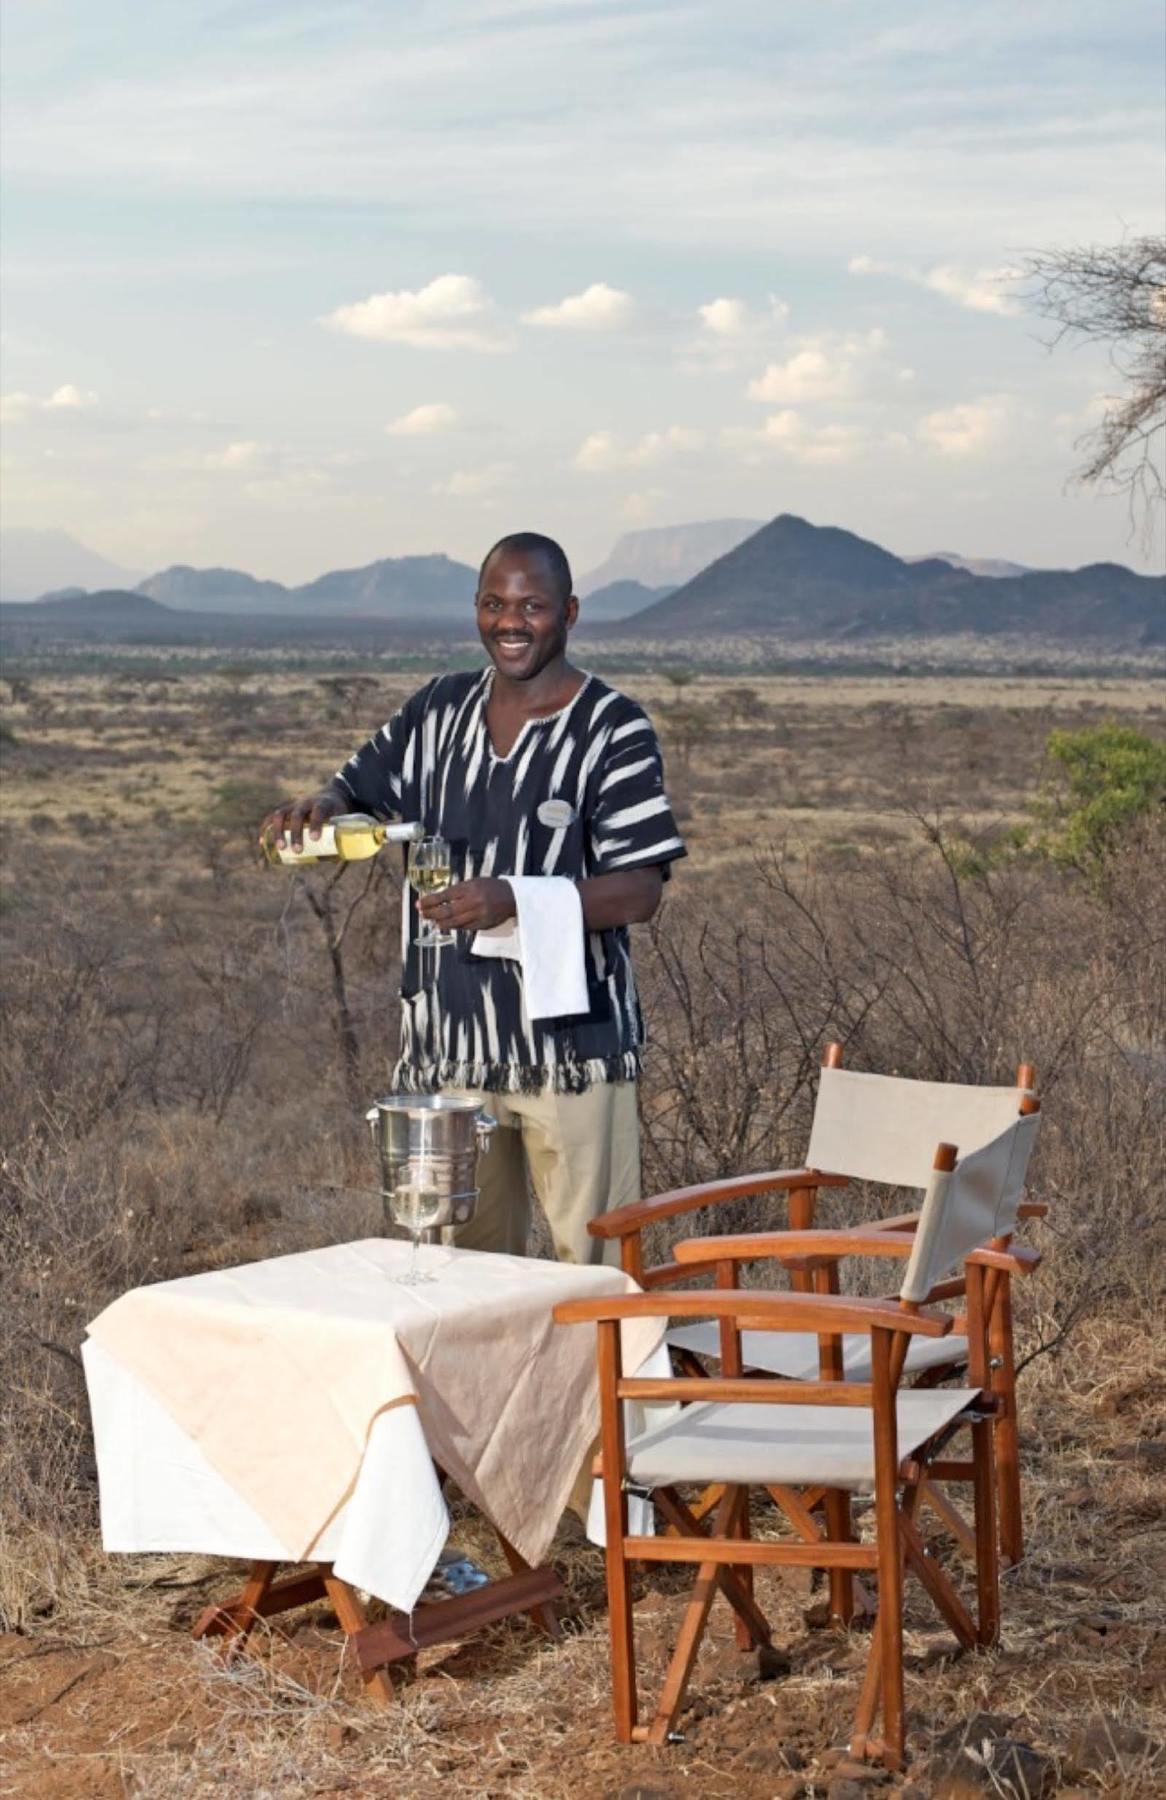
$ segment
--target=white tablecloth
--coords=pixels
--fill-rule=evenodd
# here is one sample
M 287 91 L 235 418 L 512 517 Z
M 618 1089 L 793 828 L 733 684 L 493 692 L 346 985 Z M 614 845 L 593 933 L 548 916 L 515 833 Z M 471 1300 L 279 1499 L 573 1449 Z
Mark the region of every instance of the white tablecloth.
M 192 1551 L 255 1559 L 331 1561 L 339 1576 L 406 1611 L 416 1603 L 446 1539 L 449 1524 L 434 1459 L 533 1564 L 544 1556 L 597 1427 L 594 1326 L 554 1326 L 550 1309 L 561 1299 L 635 1290 L 620 1271 L 440 1249 L 422 1250 L 421 1263 L 438 1279 L 413 1288 L 392 1279 L 407 1266 L 407 1246 L 374 1239 L 134 1290 L 94 1321 L 83 1351 L 96 1439 L 104 1548 L 112 1552 Z M 659 1320 L 625 1324 L 625 1367 L 638 1369 L 660 1341 Z M 331 1407 L 328 1375 L 343 1385 L 342 1405 Z

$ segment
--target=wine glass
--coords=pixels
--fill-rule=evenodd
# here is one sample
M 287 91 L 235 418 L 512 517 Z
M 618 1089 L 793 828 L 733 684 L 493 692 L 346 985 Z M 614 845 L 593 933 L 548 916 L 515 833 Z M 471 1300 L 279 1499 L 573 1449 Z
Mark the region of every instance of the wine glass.
M 410 882 L 418 896 L 441 892 L 452 883 L 451 851 L 448 842 L 437 834 L 413 841 L 409 846 L 408 873 Z M 421 917 L 419 921 L 416 942 L 419 948 L 434 948 L 453 944 L 456 940 L 453 933 L 439 931 L 431 921 Z
M 404 1285 L 415 1285 L 433 1281 L 437 1278 L 418 1269 L 417 1258 L 420 1234 L 435 1225 L 442 1208 L 442 1197 L 434 1184 L 435 1178 L 425 1165 L 410 1169 L 408 1182 L 393 1187 L 389 1199 L 389 1211 L 393 1222 L 409 1230 L 411 1237 L 411 1253 L 408 1272 L 393 1278 Z

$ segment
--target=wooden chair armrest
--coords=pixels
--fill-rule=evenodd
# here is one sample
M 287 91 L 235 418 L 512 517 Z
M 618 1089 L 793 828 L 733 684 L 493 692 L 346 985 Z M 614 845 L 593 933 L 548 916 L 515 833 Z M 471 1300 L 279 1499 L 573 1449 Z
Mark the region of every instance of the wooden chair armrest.
M 773 1191 L 848 1185 L 849 1177 L 834 1176 L 806 1169 L 767 1172 L 713 1181 L 652 1196 L 602 1214 L 588 1223 L 588 1230 L 594 1236 L 605 1239 L 621 1238 L 642 1230 L 653 1221 L 666 1219 L 703 1207 Z
M 829 1262 L 853 1255 L 909 1259 L 914 1249 L 913 1239 L 903 1233 L 868 1228 L 861 1230 L 834 1230 L 778 1231 L 686 1239 L 673 1246 L 673 1256 L 677 1263 L 774 1259 L 786 1263 L 800 1259 Z
M 904 1232 L 913 1231 L 917 1228 L 921 1216 L 919 1211 L 869 1221 L 863 1229 Z
M 1032 1274 L 1042 1261 L 1042 1252 L 1026 1246 L 1014 1246 L 1007 1251 L 989 1248 L 985 1246 L 971 1252 L 966 1260 L 983 1267 L 1021 1276 Z
M 718 1264 L 711 1260 L 706 1263 L 691 1263 L 683 1266 L 673 1261 L 651 1267 L 643 1272 L 639 1279 L 639 1285 L 646 1291 L 662 1287 L 669 1287 L 677 1282 L 689 1280 L 703 1274 L 715 1273 Z
M 557 1323 L 567 1324 L 649 1317 L 715 1318 L 732 1320 L 739 1328 L 786 1331 L 807 1331 L 820 1335 L 838 1335 L 846 1332 L 879 1329 L 936 1337 L 947 1335 L 953 1326 L 950 1314 L 926 1311 L 908 1312 L 899 1306 L 836 1295 L 811 1296 L 793 1293 L 732 1289 L 687 1292 L 665 1291 L 568 1300 L 557 1303 L 552 1312 Z

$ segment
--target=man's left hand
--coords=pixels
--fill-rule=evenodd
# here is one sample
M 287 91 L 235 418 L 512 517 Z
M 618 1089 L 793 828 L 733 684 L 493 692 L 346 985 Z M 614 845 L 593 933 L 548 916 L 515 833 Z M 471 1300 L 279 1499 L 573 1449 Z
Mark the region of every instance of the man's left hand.
M 480 930 L 494 926 L 515 915 L 516 908 L 513 891 L 507 881 L 499 878 L 482 877 L 455 883 L 441 892 L 418 898 L 418 908 L 421 915 L 442 930 Z

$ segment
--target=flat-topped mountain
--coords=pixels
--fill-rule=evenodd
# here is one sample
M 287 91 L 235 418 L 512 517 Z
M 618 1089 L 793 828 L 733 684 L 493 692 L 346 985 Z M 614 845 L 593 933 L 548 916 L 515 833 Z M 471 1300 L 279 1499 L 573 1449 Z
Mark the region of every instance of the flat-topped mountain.
M 1115 564 L 1098 564 L 1074 571 L 1035 571 L 1016 576 L 979 576 L 936 557 L 911 563 L 852 533 L 782 514 L 662 601 L 609 629 L 613 634 L 642 638 L 699 638 L 745 635 L 806 643 L 869 638 L 1017 634 L 1054 641 L 1104 640 L 1130 648 L 1166 643 L 1166 613 L 1161 582 Z
M 621 537 L 603 563 L 577 580 L 576 589 L 582 599 L 617 582 L 634 581 L 648 588 L 675 587 L 691 579 L 714 560 L 737 546 L 758 529 L 762 521 L 731 518 L 636 530 Z

